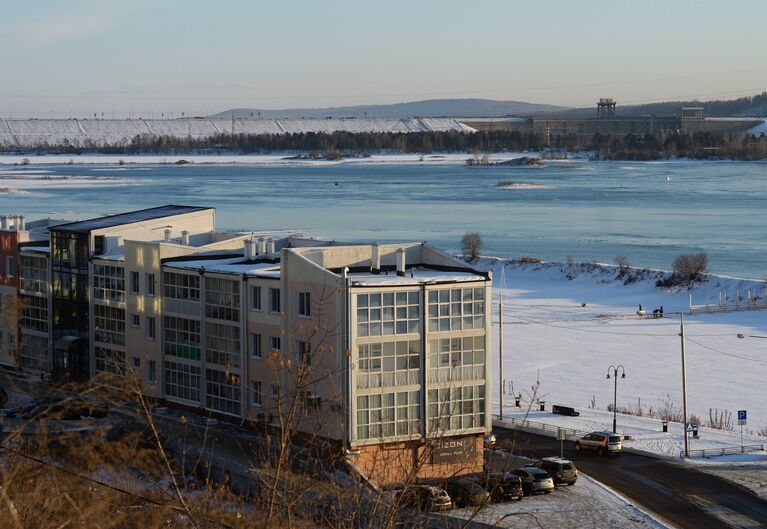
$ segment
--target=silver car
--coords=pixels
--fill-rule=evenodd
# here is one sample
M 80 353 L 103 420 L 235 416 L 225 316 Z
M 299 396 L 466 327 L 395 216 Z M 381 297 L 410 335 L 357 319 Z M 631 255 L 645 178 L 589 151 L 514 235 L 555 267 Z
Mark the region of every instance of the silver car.
M 623 436 L 609 432 L 592 432 L 582 437 L 575 441 L 575 451 L 588 450 L 595 450 L 599 455 L 612 454 L 620 455 L 623 447 Z
M 543 493 L 548 494 L 554 490 L 555 486 L 553 480 L 547 472 L 539 468 L 530 466 L 532 467 L 522 467 L 511 472 L 520 478 L 522 484 L 523 494 L 526 496 Z

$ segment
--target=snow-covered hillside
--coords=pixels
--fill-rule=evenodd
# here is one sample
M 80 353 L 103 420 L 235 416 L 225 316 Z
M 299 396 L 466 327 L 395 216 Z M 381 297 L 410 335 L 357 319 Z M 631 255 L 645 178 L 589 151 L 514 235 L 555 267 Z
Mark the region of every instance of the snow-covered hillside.
M 712 275 L 692 289 L 664 290 L 655 286 L 657 280 L 668 277 L 668 272 L 631 270 L 630 275 L 619 278 L 618 268 L 610 265 L 511 262 L 494 259 L 482 259 L 477 265 L 494 271 L 495 296 L 493 316 L 497 321 L 497 301 L 502 298 L 504 305 L 504 379 L 508 403 L 511 393 L 529 395 L 536 380 L 540 381 L 539 397 L 549 403 L 604 410 L 613 402 L 613 379 L 606 380 L 608 366 L 622 364 L 627 377 L 618 381 L 618 408 L 642 408 L 645 414 L 667 408 L 680 410 L 682 402 L 680 311 L 688 312 L 691 294 L 694 305 L 717 301 L 725 289 L 731 301 L 738 290 L 743 297 L 748 290 L 764 297 L 766 283 Z M 688 402 L 690 413 L 699 416 L 704 424 L 715 410 L 732 413 L 731 421 L 737 429 L 736 410 L 747 409 L 749 413 L 748 431 L 767 430 L 767 389 L 763 386 L 767 375 L 767 340 L 757 336 L 767 336 L 767 310 L 745 311 L 685 314 Z M 494 354 L 493 379 L 494 407 L 498 405 L 497 324 L 494 320 Z M 665 315 L 661 320 L 636 315 L 639 304 L 649 311 L 663 306 Z

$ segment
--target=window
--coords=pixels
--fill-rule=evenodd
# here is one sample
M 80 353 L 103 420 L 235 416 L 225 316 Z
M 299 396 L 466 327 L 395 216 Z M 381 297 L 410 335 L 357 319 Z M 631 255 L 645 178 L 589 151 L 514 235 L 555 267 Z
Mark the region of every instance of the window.
M 14 277 L 15 273 L 14 264 L 14 256 L 6 256 L 6 267 L 5 271 L 7 277 Z
M 279 385 L 272 384 L 271 387 L 271 398 L 275 400 L 279 399 L 280 391 Z
M 449 331 L 479 329 L 485 328 L 485 311 L 484 288 L 452 288 L 454 289 L 431 290 L 428 294 L 429 307 L 428 305 L 429 331 Z
M 121 376 L 125 373 L 127 364 L 126 365 L 125 352 L 105 347 L 96 346 L 94 351 L 95 355 L 95 370 L 98 372 L 103 372 L 110 373 Z
M 321 397 L 312 392 L 305 392 L 303 398 L 303 406 L 304 410 L 319 409 L 321 404 Z
M 395 292 L 364 294 L 357 295 L 357 330 L 359 336 L 375 336 L 401 334 L 418 333 L 420 317 L 419 302 L 419 291 L 411 292 Z
M 205 317 L 235 322 L 239 321 L 240 295 L 238 281 L 214 278 L 207 278 L 205 282 Z
M 357 396 L 356 425 L 357 439 L 363 440 L 376 438 L 418 434 L 420 430 L 420 392 L 416 391 L 365 395 Z
M 130 294 L 139 294 L 140 290 L 139 282 L 140 278 L 139 272 L 135 271 L 130 271 Z
M 270 347 L 272 351 L 280 351 L 281 349 L 281 338 L 279 337 L 271 336 L 270 339 Z
M 95 326 L 94 337 L 95 341 L 105 344 L 109 344 L 125 346 L 125 311 L 122 309 L 98 305 L 94 305 L 94 322 Z
M 302 362 L 306 365 L 311 365 L 311 349 L 310 344 L 304 341 L 298 341 L 297 348 L 299 354 Z
M 170 316 L 164 316 L 163 320 L 164 324 L 163 352 L 167 355 L 193 360 L 199 360 L 200 356 L 200 321 Z
M 153 360 L 149 360 L 147 363 L 147 377 L 149 382 L 155 382 L 156 380 L 156 362 Z
M 113 265 L 94 264 L 93 281 L 93 298 L 101 300 L 123 302 L 125 297 L 125 292 L 124 269 Z
M 47 263 L 45 258 L 26 256 L 21 255 L 19 261 L 21 282 L 21 289 L 28 291 L 40 293 L 47 293 L 48 289 L 48 282 Z
M 155 340 L 156 336 L 155 321 L 155 317 L 147 316 L 145 321 L 146 323 L 146 338 L 149 340 Z
M 205 326 L 206 338 L 206 361 L 210 363 L 217 364 L 221 366 L 239 368 L 241 363 L 240 354 L 240 331 L 239 327 L 231 325 L 206 322 Z
M 34 330 L 40 332 L 48 333 L 48 302 L 47 298 L 38 296 L 20 295 L 21 313 L 21 318 L 19 323 L 22 328 Z
M 299 292 L 298 305 L 298 316 L 309 317 L 311 316 L 311 301 L 309 292 Z
M 101 235 L 96 235 L 98 236 L 94 236 L 94 254 L 99 255 L 105 253 L 105 236 Z
M 459 387 L 435 389 L 429 390 L 427 403 L 429 432 L 442 432 L 450 430 L 458 430 L 470 428 L 485 427 L 485 385 Z
M 358 371 L 356 379 L 358 389 L 411 385 L 419 384 L 420 364 L 421 366 L 420 355 L 421 349 L 419 340 L 375 343 L 360 345 L 358 349 Z
M 132 366 L 134 370 L 139 370 L 141 366 L 141 358 L 137 357 L 132 357 Z
M 206 369 L 206 380 L 207 396 L 206 403 L 207 407 L 219 411 L 236 415 L 240 415 L 241 402 L 240 377 L 238 374 L 212 369 Z
M 173 361 L 164 361 L 165 371 L 165 392 L 168 396 L 199 403 L 200 401 L 200 392 L 201 372 L 200 367 Z
M 163 272 L 163 285 L 164 297 L 169 298 L 197 302 L 199 302 L 200 292 L 200 279 L 199 275 L 184 274 L 168 272 Z
M 477 337 L 445 338 L 430 340 L 428 346 L 429 355 L 428 382 L 449 382 L 463 380 L 484 379 L 486 358 L 485 349 L 485 336 L 475 336 Z
M 261 309 L 261 286 L 250 286 L 250 309 L 260 311 Z
M 253 358 L 262 358 L 262 335 L 258 333 L 249 333 L 249 346 L 250 356 Z
M 146 296 L 155 296 L 155 274 L 151 273 L 145 274 L 146 292 Z
M 280 288 L 269 288 L 269 312 L 275 313 L 279 313 L 281 309 L 280 304 Z
M 262 406 L 262 385 L 261 381 L 251 381 L 251 401 L 252 405 L 257 406 Z
M 131 314 L 131 326 L 135 328 L 141 327 L 140 326 L 140 315 L 138 314 Z

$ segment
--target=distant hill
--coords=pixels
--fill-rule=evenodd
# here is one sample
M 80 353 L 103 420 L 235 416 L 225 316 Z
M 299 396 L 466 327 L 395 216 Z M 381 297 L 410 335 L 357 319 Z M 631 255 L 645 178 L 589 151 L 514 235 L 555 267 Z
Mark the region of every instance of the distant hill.
M 767 117 L 767 91 L 760 94 L 729 100 L 715 100 L 701 101 L 697 100 L 660 102 L 638 105 L 627 105 L 623 106 L 617 100 L 616 115 L 621 116 L 630 116 L 654 114 L 659 115 L 678 115 L 682 107 L 703 107 L 705 117 Z M 586 108 L 566 110 L 561 114 L 579 116 L 596 115 L 596 105 L 592 108 Z
M 504 101 L 481 99 L 434 99 L 429 100 L 383 105 L 365 105 L 321 108 L 275 109 L 255 109 L 243 108 L 231 109 L 209 117 L 231 119 L 233 113 L 235 118 L 248 118 L 252 117 L 268 119 L 347 117 L 376 117 L 395 118 L 418 117 L 485 117 L 526 116 L 539 114 L 558 113 L 568 110 L 568 107 L 513 101 Z

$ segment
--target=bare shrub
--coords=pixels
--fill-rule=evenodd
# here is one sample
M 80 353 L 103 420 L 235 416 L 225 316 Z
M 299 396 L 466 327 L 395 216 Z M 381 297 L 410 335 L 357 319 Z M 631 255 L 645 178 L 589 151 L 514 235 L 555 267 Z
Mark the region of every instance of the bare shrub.
M 733 431 L 734 427 L 731 412 L 727 410 L 719 410 L 709 408 L 709 419 L 705 426 L 710 428 L 727 431 Z
M 573 265 L 574 263 L 574 259 L 572 255 L 568 255 L 566 259 L 567 264 L 569 265 Z
M 623 272 L 627 271 L 630 267 L 630 264 L 627 257 L 622 255 L 618 255 L 620 256 L 616 256 L 614 260 L 616 265 L 618 266 L 620 271 Z
M 673 266 L 673 270 L 681 279 L 689 281 L 698 281 L 702 279 L 708 267 L 708 254 L 704 251 L 688 254 L 681 254 L 674 259 Z
M 481 235 L 476 232 L 467 232 L 463 237 L 461 241 L 461 247 L 463 256 L 469 259 L 474 260 L 479 257 L 483 246 L 483 241 Z
M 517 262 L 523 264 L 539 264 L 543 262 L 541 259 L 534 257 L 527 256 L 524 256 L 514 259 L 514 262 Z

